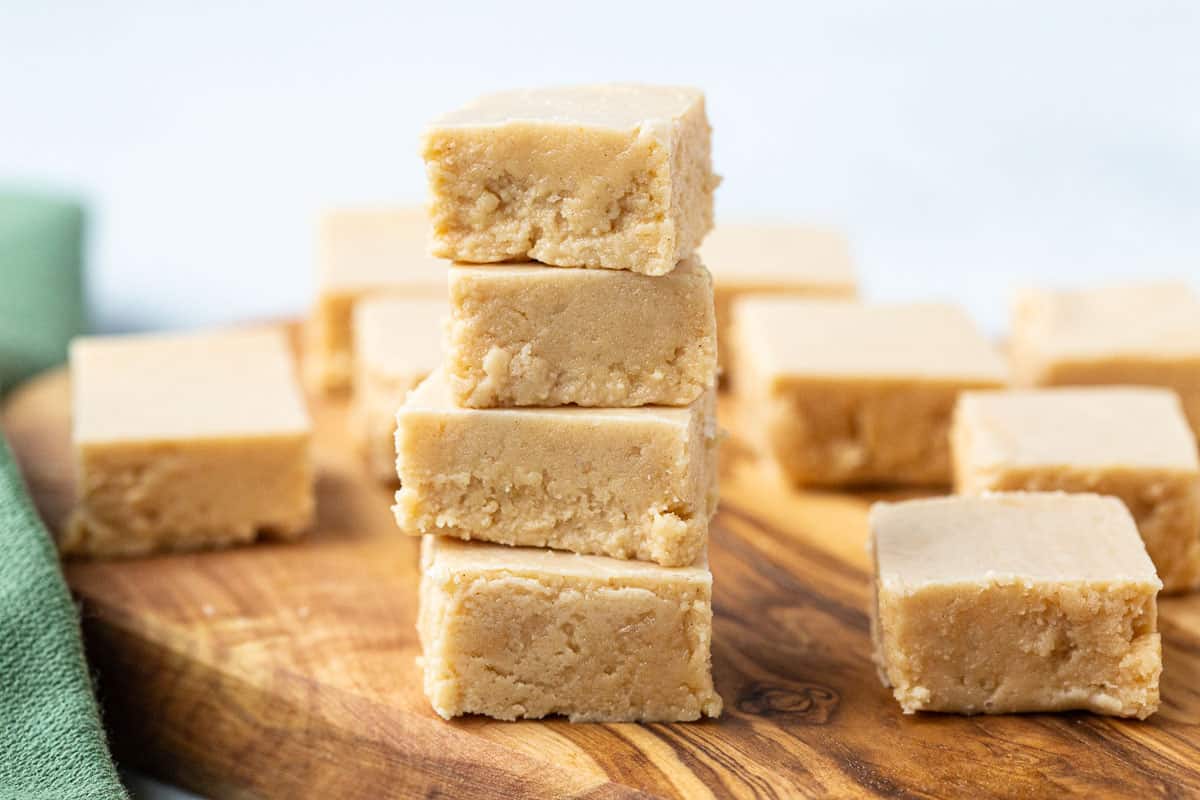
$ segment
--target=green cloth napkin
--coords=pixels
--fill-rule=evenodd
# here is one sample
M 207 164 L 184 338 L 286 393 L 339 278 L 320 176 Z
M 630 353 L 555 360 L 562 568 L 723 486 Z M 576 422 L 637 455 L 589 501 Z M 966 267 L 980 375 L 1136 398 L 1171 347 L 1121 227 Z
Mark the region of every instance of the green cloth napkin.
M 55 547 L 35 511 L 5 439 L 0 432 L 0 797 L 27 800 L 119 800 L 126 797 L 108 751 L 82 649 L 77 613 L 62 576 Z M 81 257 L 83 214 L 79 205 L 55 197 L 0 194 L 0 387 L 64 359 L 66 343 L 82 324 Z

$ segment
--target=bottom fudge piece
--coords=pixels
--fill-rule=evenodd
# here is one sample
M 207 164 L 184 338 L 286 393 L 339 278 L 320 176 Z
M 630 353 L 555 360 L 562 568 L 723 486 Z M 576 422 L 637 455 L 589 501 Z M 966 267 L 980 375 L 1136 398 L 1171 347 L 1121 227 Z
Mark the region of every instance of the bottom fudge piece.
M 77 506 L 59 545 L 63 553 L 102 556 L 209 548 L 250 541 L 260 534 L 291 538 L 310 526 L 314 512 L 313 469 L 309 451 L 310 421 L 293 373 L 292 355 L 283 334 L 275 329 L 202 334 L 143 335 L 76 339 L 71 348 L 70 364 L 73 400 L 73 437 L 76 459 Z
M 436 712 L 445 718 L 474 713 L 507 720 L 563 714 L 573 721 L 686 721 L 719 716 L 723 703 L 713 687 L 710 664 L 712 623 L 711 574 L 703 558 L 693 566 L 678 568 L 530 548 L 515 548 L 428 536 L 422 541 L 422 573 L 418 627 L 423 649 L 424 689 Z
M 691 406 L 618 409 L 579 408 L 467 409 L 453 403 L 444 374 L 439 368 L 410 395 L 397 414 L 397 467 L 401 485 L 394 509 L 399 528 L 409 534 L 433 533 L 471 539 L 652 561 L 669 566 L 685 566 L 694 562 L 704 549 L 717 500 L 716 458 L 718 446 L 711 389 Z
M 354 361 L 354 426 L 370 472 L 379 481 L 392 484 L 397 483 L 395 447 L 396 412 L 410 392 L 437 367 L 447 307 L 444 300 L 404 299 L 384 296 L 364 299 L 354 309 L 354 337 L 356 343 Z
M 1096 495 L 1055 493 L 1013 493 L 874 504 L 869 515 L 876 576 L 870 626 L 881 677 L 892 689 L 904 712 L 935 711 L 975 714 L 1083 709 L 1110 715 L 1146 718 L 1158 708 L 1162 649 L 1156 623 L 1156 595 L 1161 586 L 1130 515 L 1118 499 Z
M 960 397 L 951 434 L 958 494 L 978 494 L 989 491 L 1052 491 L 1085 492 L 1118 497 L 1131 512 L 1166 591 L 1188 591 L 1200 583 L 1200 465 L 1196 442 L 1175 392 L 1166 389 L 1131 387 L 1088 387 L 1015 391 L 967 392 Z

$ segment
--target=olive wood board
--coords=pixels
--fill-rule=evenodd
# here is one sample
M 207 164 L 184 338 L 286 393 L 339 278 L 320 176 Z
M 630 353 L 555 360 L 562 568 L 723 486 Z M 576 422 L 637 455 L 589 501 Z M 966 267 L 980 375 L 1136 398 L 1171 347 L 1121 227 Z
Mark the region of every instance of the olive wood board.
M 211 797 L 352 798 L 415 797 L 891 797 L 1200 796 L 1200 597 L 1164 598 L 1159 605 L 1165 657 L 1161 711 L 1144 723 L 1076 713 L 998 716 L 904 715 L 875 675 L 868 636 L 869 565 L 864 548 L 867 508 L 881 494 L 805 492 L 782 486 L 754 462 L 733 430 L 722 452 L 721 507 L 712 523 L 710 558 L 714 579 L 713 673 L 726 710 L 718 720 L 678 724 L 574 724 L 561 720 L 502 722 L 476 717 L 445 721 L 436 716 L 422 694 L 417 633 L 418 541 L 398 533 L 389 510 L 392 490 L 370 480 L 350 437 L 347 401 L 311 396 L 319 519 L 313 533 L 297 543 L 259 543 L 226 551 L 109 561 L 67 561 L 64 572 L 81 609 L 85 640 L 115 755 L 120 762 Z M 61 525 L 72 499 L 68 377 L 61 369 L 36 378 L 11 394 L 0 418 L 40 509 L 51 528 Z M 721 398 L 723 421 L 729 425 L 731 398 Z

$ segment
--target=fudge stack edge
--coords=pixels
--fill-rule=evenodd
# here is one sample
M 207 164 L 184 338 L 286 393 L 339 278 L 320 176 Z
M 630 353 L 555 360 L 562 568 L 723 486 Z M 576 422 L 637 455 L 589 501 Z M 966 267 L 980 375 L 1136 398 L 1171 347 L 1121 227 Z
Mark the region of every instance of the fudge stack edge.
M 711 576 L 707 563 L 708 525 L 717 505 L 716 340 L 712 277 L 693 253 L 712 226 L 713 171 L 703 94 L 685 88 L 615 85 L 503 92 L 480 99 L 431 123 L 424 136 L 434 255 L 457 262 L 449 268 L 449 311 L 443 365 L 410 394 L 396 417 L 397 523 L 405 533 L 423 536 L 419 625 L 426 695 L 443 718 L 475 712 L 506 720 L 562 714 L 575 721 L 679 721 L 719 715 L 722 705 L 710 678 Z

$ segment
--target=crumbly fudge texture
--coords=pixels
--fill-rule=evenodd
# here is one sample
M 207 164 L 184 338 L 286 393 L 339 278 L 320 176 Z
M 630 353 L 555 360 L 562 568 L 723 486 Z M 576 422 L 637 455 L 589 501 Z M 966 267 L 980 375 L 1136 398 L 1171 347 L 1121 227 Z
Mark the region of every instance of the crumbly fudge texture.
M 612 407 L 690 404 L 716 383 L 716 339 L 711 278 L 704 266 L 688 258 L 667 276 L 651 277 L 626 271 L 565 269 L 528 264 L 519 265 L 457 266 L 450 270 L 451 321 L 448 337 L 447 377 L 457 402 L 470 407 L 574 405 Z
M 1193 431 L 1200 436 L 1200 298 L 1183 282 L 1159 282 L 1068 291 L 1028 290 L 1019 294 L 1013 309 L 1011 355 L 1015 382 L 1027 386 L 1097 385 L 1127 385 L 1161 386 L 1177 391 Z
M 720 363 L 722 370 L 733 371 L 732 353 L 728 345 L 731 335 L 733 298 L 746 294 L 769 295 L 789 295 L 837 299 L 853 299 L 857 294 L 857 280 L 848 242 L 840 232 L 828 228 L 794 224 L 753 224 L 719 223 L 705 239 L 700 254 L 713 276 Z
M 715 512 L 717 435 L 713 415 L 713 391 L 684 408 L 591 409 L 576 407 L 523 409 L 466 409 L 454 404 L 441 369 L 410 394 L 397 415 L 397 466 L 401 484 L 394 509 L 400 528 L 410 534 L 430 533 L 516 545 L 546 547 L 682 566 L 690 564 L 705 550 L 710 516 Z
M 948 484 L 952 477 L 948 432 L 957 395 L 963 389 L 1000 387 L 1005 381 L 1004 363 L 961 310 L 937 305 L 866 305 L 848 302 L 776 298 L 742 297 L 734 303 L 734 340 L 738 369 L 733 382 L 744 417 L 742 427 L 756 449 L 778 467 L 784 477 L 798 485 Z
M 407 299 L 383 296 L 363 299 L 354 309 L 355 368 L 354 395 L 354 427 L 370 471 L 379 480 L 390 484 L 397 481 L 395 462 L 395 415 L 407 395 L 438 366 L 442 348 L 443 328 L 448 309 L 444 300 Z
M 316 303 L 308 323 L 305 373 L 308 384 L 326 392 L 340 392 L 349 389 L 353 381 L 354 359 L 353 308 L 360 299 L 376 294 L 425 299 L 445 299 L 447 262 L 428 256 L 429 222 L 422 208 L 365 208 L 339 210 L 327 213 L 321 221 L 318 242 Z
M 1003 392 L 965 392 L 959 400 L 952 433 L 955 489 L 964 494 L 1011 490 L 1089 492 L 1119 497 L 1131 513 L 1166 591 L 1182 591 L 1194 588 L 1200 579 L 1200 465 L 1196 453 L 1196 443 L 1175 393 L 1165 389 L 1109 388 L 1050 389 Z
M 1094 495 L 1051 493 L 1014 493 L 875 504 L 869 516 L 876 573 L 871 621 L 876 660 L 884 683 L 891 687 L 904 712 L 1010 713 L 1083 709 L 1102 714 L 1144 718 L 1157 710 L 1162 663 L 1155 595 L 1161 586 L 1128 511 L 1118 499 Z
M 288 539 L 309 527 L 314 514 L 313 471 L 309 454 L 310 422 L 295 380 L 289 346 L 279 330 L 255 330 L 214 334 L 150 335 L 77 339 L 70 348 L 78 505 L 58 545 L 65 554 L 117 556 L 221 546 L 254 540 L 260 533 Z
M 423 647 L 424 689 L 436 712 L 446 718 L 472 713 L 508 720 L 564 715 L 572 721 L 685 721 L 718 716 L 723 706 L 711 679 L 710 646 L 712 632 L 711 575 L 702 557 L 696 564 L 678 568 L 530 548 L 513 548 L 427 536 L 422 543 L 422 572 L 418 629 Z
M 610 85 L 509 91 L 485 96 L 437 120 L 426 129 L 423 147 L 430 189 L 435 255 L 467 262 L 521 261 L 530 259 L 553 265 L 599 267 L 663 276 L 694 251 L 713 224 L 713 192 L 719 180 L 711 170 L 710 131 L 701 91 L 678 87 Z

